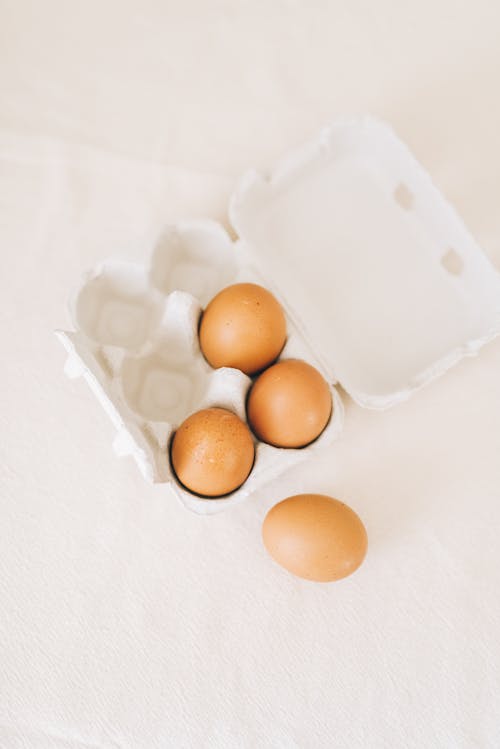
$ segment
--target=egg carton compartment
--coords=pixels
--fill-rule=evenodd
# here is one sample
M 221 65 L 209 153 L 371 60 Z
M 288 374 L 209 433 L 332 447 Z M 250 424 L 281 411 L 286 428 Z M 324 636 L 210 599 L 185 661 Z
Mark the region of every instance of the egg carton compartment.
M 71 301 L 71 315 L 76 328 L 82 331 L 89 340 L 104 346 L 115 346 L 132 351 L 139 351 L 144 347 L 158 326 L 162 314 L 163 298 L 150 286 L 147 272 L 141 266 L 115 261 L 109 261 L 99 265 L 96 269 L 87 274 L 79 291 Z
M 174 226 L 168 226 L 156 243 L 150 262 L 149 275 L 151 286 L 164 295 L 179 290 L 188 292 L 198 300 L 201 306 L 205 307 L 215 294 L 227 286 L 239 280 L 242 265 L 234 248 L 234 244 L 224 228 L 215 222 L 193 220 L 181 222 Z
M 65 371 L 70 377 L 84 376 L 118 431 L 113 446 L 118 456 L 132 455 L 145 478 L 153 482 L 169 483 L 186 507 L 201 514 L 211 514 L 239 502 L 277 475 L 335 439 L 343 427 L 343 405 L 335 388 L 331 386 L 333 409 L 329 424 L 313 444 L 299 449 L 284 449 L 261 443 L 254 436 L 255 460 L 249 477 L 239 489 L 222 498 L 204 498 L 191 493 L 179 483 L 170 465 L 169 446 L 175 430 L 185 418 L 196 411 L 213 406 L 227 408 L 246 422 L 246 399 L 252 380 L 241 371 L 230 368 L 213 369 L 201 354 L 198 339 L 198 328 L 202 309 L 219 290 L 235 282 L 246 281 L 266 284 L 243 249 L 239 252 L 222 226 L 210 221 L 193 221 L 166 228 L 154 247 L 149 268 L 108 260 L 86 276 L 69 306 L 76 332 L 58 332 L 69 355 Z M 279 358 L 301 358 L 320 368 L 307 343 L 297 331 L 291 320 L 287 318 L 287 341 Z

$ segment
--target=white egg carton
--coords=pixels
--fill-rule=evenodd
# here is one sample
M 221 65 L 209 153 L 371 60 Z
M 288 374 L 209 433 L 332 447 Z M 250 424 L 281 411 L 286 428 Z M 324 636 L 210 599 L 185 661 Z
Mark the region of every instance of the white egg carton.
M 149 269 L 110 260 L 87 275 L 70 306 L 76 332 L 57 333 L 69 354 L 65 372 L 70 376 L 83 375 L 117 427 L 116 454 L 133 456 L 145 477 L 156 482 L 170 482 L 186 506 L 198 513 L 212 513 L 236 503 L 292 465 L 333 442 L 342 429 L 343 406 L 334 384 L 338 382 L 362 407 L 386 408 L 399 402 L 500 333 L 500 277 L 457 216 L 410 153 L 388 126 L 370 117 L 338 120 L 303 148 L 287 156 L 268 178 L 252 171 L 242 178 L 230 203 L 230 219 L 240 238 L 234 244 L 221 226 L 211 221 L 189 221 L 167 228 L 154 249 Z M 199 350 L 197 331 L 201 310 L 221 288 L 239 281 L 256 281 L 272 291 L 282 303 L 287 314 L 288 340 L 280 358 L 300 357 L 317 367 L 332 385 L 333 415 L 324 433 L 311 445 L 301 449 L 280 449 L 256 441 L 256 463 L 246 484 L 225 498 L 205 499 L 189 493 L 177 481 L 170 468 L 168 450 L 172 434 L 184 418 L 200 408 L 215 405 L 229 408 L 245 420 L 245 399 L 251 380 L 237 369 L 211 369 Z

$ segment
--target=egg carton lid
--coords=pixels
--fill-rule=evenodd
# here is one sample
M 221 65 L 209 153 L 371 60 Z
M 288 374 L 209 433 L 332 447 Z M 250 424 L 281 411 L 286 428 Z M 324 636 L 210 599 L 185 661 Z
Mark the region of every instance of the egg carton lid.
M 452 206 L 447 202 L 406 147 L 388 125 L 371 117 L 338 119 L 311 142 L 285 157 L 268 177 L 252 170 L 242 177 L 230 201 L 230 220 L 245 248 L 267 279 L 271 279 L 299 329 L 310 343 L 332 381 L 337 381 L 363 407 L 384 408 L 395 404 L 500 333 L 500 276 L 468 231 Z

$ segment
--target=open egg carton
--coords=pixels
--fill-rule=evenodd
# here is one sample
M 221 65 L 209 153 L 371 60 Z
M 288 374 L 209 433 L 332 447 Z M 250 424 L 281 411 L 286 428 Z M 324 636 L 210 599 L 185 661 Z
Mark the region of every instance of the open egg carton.
M 118 429 L 114 445 L 117 455 L 132 455 L 146 479 L 170 483 L 186 506 L 198 513 L 213 513 L 238 502 L 292 465 L 333 442 L 342 430 L 343 409 L 336 382 L 363 407 L 386 408 L 401 401 L 500 332 L 500 277 L 452 209 L 408 150 L 385 124 L 368 117 L 338 120 L 307 145 L 286 157 L 268 178 L 251 171 L 242 178 L 230 203 L 230 220 L 240 239 L 233 243 L 221 225 L 210 221 L 186 221 L 166 229 L 153 249 L 149 268 L 109 260 L 87 275 L 70 305 L 75 332 L 57 333 L 69 354 L 65 370 L 70 377 L 83 375 Z M 245 484 L 226 498 L 208 499 L 193 495 L 178 483 L 170 467 L 169 444 L 176 427 L 190 414 L 209 405 L 229 408 L 246 421 L 245 402 L 251 379 L 237 369 L 211 369 L 198 348 L 198 325 L 203 308 L 220 289 L 241 280 L 259 283 L 274 293 L 286 310 L 288 339 L 280 358 L 301 358 L 315 366 L 331 385 L 334 408 L 329 425 L 315 442 L 302 449 L 281 449 L 256 441 L 256 462 Z

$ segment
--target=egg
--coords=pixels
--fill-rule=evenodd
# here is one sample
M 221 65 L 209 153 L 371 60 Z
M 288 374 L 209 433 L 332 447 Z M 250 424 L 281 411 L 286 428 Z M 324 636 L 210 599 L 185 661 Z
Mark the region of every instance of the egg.
M 200 347 L 207 361 L 214 367 L 233 367 L 241 370 L 248 375 L 252 375 L 266 367 L 276 359 L 284 346 L 286 338 L 286 321 L 282 307 L 272 294 L 261 286 L 251 283 L 240 283 L 225 288 L 212 299 L 205 310 L 202 317 L 199 332 Z
M 254 460 L 254 445 L 251 433 L 246 424 L 232 412 L 221 408 L 209 408 L 197 412 L 188 417 L 175 432 L 171 447 L 171 461 L 174 472 L 181 483 L 192 492 L 208 497 L 222 496 L 235 490 L 245 481 L 251 471 Z
M 256 436 L 262 441 L 278 447 L 298 448 L 307 445 L 319 436 L 329 421 L 333 408 L 330 388 L 320 373 L 312 366 L 303 361 L 291 359 L 278 362 L 262 373 L 255 382 L 250 392 L 247 405 L 247 414 L 249 423 Z
M 262 531 L 264 545 L 271 556 L 276 562 L 294 575 L 308 580 L 326 582 L 338 580 L 352 574 L 362 563 L 367 551 L 367 535 L 363 523 L 355 512 L 345 504 L 338 500 L 323 494 L 300 494 L 281 501 L 269 511 L 264 521 Z

